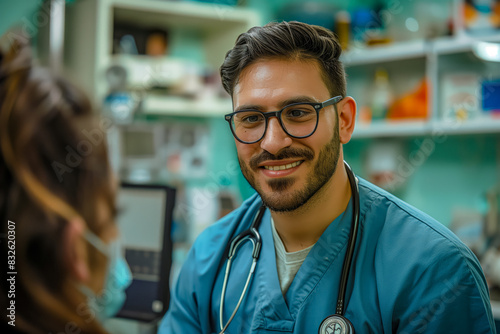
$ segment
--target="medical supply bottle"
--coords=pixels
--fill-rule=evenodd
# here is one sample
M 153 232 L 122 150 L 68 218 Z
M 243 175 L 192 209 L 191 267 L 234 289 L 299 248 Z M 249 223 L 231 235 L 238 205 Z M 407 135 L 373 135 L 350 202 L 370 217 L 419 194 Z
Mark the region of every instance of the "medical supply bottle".
M 393 94 L 390 86 L 388 74 L 386 70 L 382 68 L 378 68 L 375 72 L 375 76 L 372 89 L 371 90 L 371 101 L 370 105 L 372 114 L 372 120 L 381 119 L 385 118 L 393 99 Z

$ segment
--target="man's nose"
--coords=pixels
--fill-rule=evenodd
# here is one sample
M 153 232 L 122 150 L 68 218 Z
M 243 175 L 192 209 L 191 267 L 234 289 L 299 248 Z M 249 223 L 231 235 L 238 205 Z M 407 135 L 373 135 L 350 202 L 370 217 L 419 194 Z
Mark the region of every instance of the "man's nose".
M 276 117 L 271 117 L 268 121 L 268 126 L 265 135 L 260 144 L 261 148 L 274 155 L 278 154 L 283 148 L 289 147 L 292 143 L 292 139 L 283 129 L 279 121 Z

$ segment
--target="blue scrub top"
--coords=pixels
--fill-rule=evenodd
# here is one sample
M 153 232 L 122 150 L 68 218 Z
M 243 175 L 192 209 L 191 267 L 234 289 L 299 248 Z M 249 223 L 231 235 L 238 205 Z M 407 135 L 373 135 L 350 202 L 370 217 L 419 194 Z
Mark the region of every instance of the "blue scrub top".
M 360 228 L 346 295 L 347 305 L 345 315 L 352 323 L 357 333 L 496 333 L 490 305 L 488 289 L 479 263 L 475 256 L 452 232 L 429 216 L 360 178 Z M 262 238 L 262 249 L 255 273 L 243 302 L 225 333 L 318 333 L 319 326 L 326 317 L 335 313 L 341 269 L 345 255 L 352 217 L 352 200 L 345 211 L 331 223 L 311 250 L 298 272 L 284 297 L 279 286 L 269 209 L 265 212 L 259 231 Z M 254 195 L 239 208 L 203 232 L 194 243 L 173 290 L 169 309 L 160 325 L 158 333 L 219 333 L 219 309 L 228 245 L 233 237 L 250 226 L 261 204 L 260 196 Z M 251 262 L 252 243 L 247 241 L 239 249 L 234 259 L 229 278 L 223 313 L 224 323 L 229 319 L 241 295 Z

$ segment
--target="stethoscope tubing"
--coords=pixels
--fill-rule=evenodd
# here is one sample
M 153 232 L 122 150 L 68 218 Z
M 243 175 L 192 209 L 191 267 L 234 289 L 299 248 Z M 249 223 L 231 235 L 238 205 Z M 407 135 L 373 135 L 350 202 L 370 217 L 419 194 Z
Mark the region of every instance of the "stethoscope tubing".
M 351 187 L 353 202 L 353 215 L 346 253 L 344 260 L 339 287 L 338 297 L 336 310 L 336 314 L 340 315 L 344 315 L 344 303 L 348 279 L 355 248 L 358 230 L 359 230 L 359 214 L 360 210 L 359 205 L 359 201 L 358 180 L 354 175 L 349 165 L 344 161 L 345 166 Z
M 232 240 L 228 254 L 228 259 L 226 265 L 225 275 L 221 295 L 219 316 L 219 320 L 221 332 L 218 334 L 224 334 L 227 328 L 236 314 L 243 300 L 256 267 L 257 261 L 259 257 L 262 243 L 260 235 L 258 231 L 259 226 L 266 208 L 263 204 L 259 210 L 250 228 L 237 236 Z M 223 308 L 225 296 L 230 269 L 232 264 L 232 260 L 239 246 L 247 240 L 251 240 L 253 248 L 252 257 L 253 258 L 252 263 L 244 288 L 237 304 L 225 326 L 223 320 Z
M 232 261 L 232 256 L 227 262 L 226 269 L 225 280 L 224 278 L 223 289 L 221 294 L 220 309 L 220 322 L 221 332 L 219 333 L 224 333 L 236 314 L 240 306 L 248 288 L 251 279 L 255 270 L 257 262 L 257 258 L 253 258 L 251 268 L 247 277 L 246 282 L 237 304 L 234 310 L 229 319 L 223 328 L 223 307 L 227 282 Z M 253 239 L 249 239 L 252 243 L 255 248 L 255 242 Z M 246 240 L 242 239 L 238 244 L 237 247 Z

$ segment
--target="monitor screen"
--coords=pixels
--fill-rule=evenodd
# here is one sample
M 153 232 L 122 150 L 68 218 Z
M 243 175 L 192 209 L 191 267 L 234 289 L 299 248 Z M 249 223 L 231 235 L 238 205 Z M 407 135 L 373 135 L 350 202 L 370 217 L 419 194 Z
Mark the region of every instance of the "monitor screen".
M 126 291 L 127 297 L 125 304 L 116 316 L 143 321 L 151 321 L 163 316 L 168 307 L 169 299 L 169 280 L 172 257 L 172 249 L 171 232 L 172 216 L 175 197 L 175 189 L 166 186 L 152 185 L 122 184 L 118 193 L 118 206 L 122 212 L 118 218 L 118 222 L 125 250 L 125 256 L 132 273 L 133 281 Z

